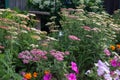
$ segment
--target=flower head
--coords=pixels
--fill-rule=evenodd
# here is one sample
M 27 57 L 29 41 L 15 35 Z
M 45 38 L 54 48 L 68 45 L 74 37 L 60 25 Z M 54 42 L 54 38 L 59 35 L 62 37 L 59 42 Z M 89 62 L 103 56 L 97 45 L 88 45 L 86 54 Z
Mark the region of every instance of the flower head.
M 115 46 L 111 45 L 110 48 L 111 50 L 115 50 Z
M 43 78 L 43 80 L 51 80 L 52 79 L 52 75 L 49 73 L 50 74 L 45 74 Z
M 81 28 L 84 28 L 84 30 L 89 31 L 92 29 L 88 26 L 84 26 Z
M 73 35 L 69 35 L 69 39 L 74 40 L 80 41 L 81 40 L 77 37 Z
M 32 77 L 31 73 L 26 73 L 24 76 L 25 79 L 31 79 Z
M 77 80 L 76 77 L 75 73 L 69 73 L 71 74 L 67 74 L 66 77 L 68 80 Z
M 35 79 L 38 75 L 38 73 L 36 72 L 35 73 L 34 71 L 33 76 Z
M 78 74 L 79 73 L 77 65 L 75 62 L 71 62 L 71 66 L 72 70 L 76 72 Z
M 63 61 L 64 60 L 64 56 L 69 55 L 69 52 L 67 51 L 63 52 L 54 50 L 51 50 L 50 53 L 55 59 L 59 61 Z
M 114 59 L 110 61 L 110 62 L 113 67 L 117 67 L 117 60 Z
M 105 80 L 112 80 L 112 76 L 111 78 L 110 74 L 105 74 L 104 77 Z
M 110 73 L 109 67 L 104 63 L 100 60 L 99 60 L 97 64 L 98 67 L 97 72 L 99 76 L 101 76 L 105 73 Z
M 111 55 L 110 51 L 106 48 L 105 47 L 104 52 L 107 56 L 110 56 Z
M 120 48 L 120 44 L 117 44 L 116 46 L 119 50 Z

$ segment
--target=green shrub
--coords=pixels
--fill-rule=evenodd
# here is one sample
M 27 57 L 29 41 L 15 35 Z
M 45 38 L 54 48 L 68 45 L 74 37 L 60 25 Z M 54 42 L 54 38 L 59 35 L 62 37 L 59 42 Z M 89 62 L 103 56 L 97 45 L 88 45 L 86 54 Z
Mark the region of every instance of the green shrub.
M 116 23 L 112 26 L 115 27 L 117 26 L 120 27 L 120 10 L 119 9 L 113 12 L 115 13 L 112 15 L 112 18 L 114 19 L 113 22 Z M 120 43 L 120 38 L 119 34 L 120 36 L 119 28 L 116 28 L 117 32 L 116 30 L 116 34 L 117 38 L 116 36 L 116 42 L 114 43 Z
M 10 79 L 14 79 L 17 80 L 22 78 L 16 71 L 17 65 L 19 61 L 20 63 L 20 60 L 18 58 L 18 53 L 22 51 L 23 50 L 29 49 L 27 50 L 34 48 L 39 47 L 41 46 L 37 46 L 41 44 L 39 41 L 41 40 L 42 41 L 43 39 L 47 39 L 46 34 L 46 32 L 43 32 L 36 29 L 34 25 L 35 24 L 35 20 L 31 19 L 26 15 L 22 14 L 19 14 L 12 10 L 6 9 L 1 9 L 0 12 L 1 13 L 0 16 L 0 54 L 5 53 L 2 55 L 5 55 L 4 59 L 1 59 L 0 61 L 0 65 L 1 63 L 3 68 L 2 70 L 4 74 L 7 74 L 5 75 L 1 74 L 0 76 L 2 76 L 1 79 L 6 79 L 6 80 Z M 30 23 L 27 23 L 28 22 Z M 1 52 L 2 50 L 2 53 Z
M 53 42 L 53 48 L 54 48 L 61 51 L 65 51 L 66 50 L 71 52 L 69 53 L 71 53 L 69 57 L 67 57 L 68 63 L 69 61 L 73 61 L 77 62 L 78 65 L 81 72 L 80 77 L 80 78 L 84 79 L 86 77 L 84 73 L 85 73 L 86 70 L 92 68 L 93 65 L 95 61 L 99 59 L 97 58 L 101 58 L 102 53 L 104 48 L 114 41 L 116 36 L 115 35 L 115 31 L 111 25 L 108 23 L 111 22 L 110 17 L 109 15 L 104 13 L 104 12 L 101 14 L 97 14 L 93 12 L 89 12 L 85 13 L 84 10 L 81 9 L 71 10 L 74 11 L 76 12 L 74 14 L 70 12 L 72 11 L 68 9 L 64 9 L 63 12 L 64 13 L 63 16 L 63 21 L 61 21 L 61 22 L 63 29 L 63 30 L 57 33 L 51 34 L 51 36 L 54 36 L 59 39 L 59 42 Z M 73 35 L 78 37 L 78 40 L 72 40 L 68 37 L 71 35 Z M 115 23 L 110 23 L 113 24 Z M 61 33 L 62 31 L 62 35 Z

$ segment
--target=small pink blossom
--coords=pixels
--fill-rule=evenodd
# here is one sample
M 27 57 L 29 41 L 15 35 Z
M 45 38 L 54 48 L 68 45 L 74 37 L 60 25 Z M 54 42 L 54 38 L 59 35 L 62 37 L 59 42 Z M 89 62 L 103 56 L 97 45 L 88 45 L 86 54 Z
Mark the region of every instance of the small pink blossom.
M 23 72 L 20 73 L 23 77 L 25 74 L 24 70 Z
M 96 28 L 90 29 L 96 32 L 100 32 L 101 30 L 100 29 L 95 27 Z
M 75 62 L 71 62 L 71 66 L 72 70 L 76 72 L 78 74 L 79 73 L 77 65 Z
M 52 76 L 49 72 L 49 74 L 45 74 L 43 78 L 43 80 L 52 80 Z
M 69 73 L 71 74 L 67 74 L 66 77 L 68 80 L 78 80 L 76 78 L 76 74 L 74 73 Z
M 55 59 L 59 61 L 63 61 L 64 60 L 64 56 L 69 55 L 69 52 L 68 51 L 64 52 L 53 50 L 51 50 L 50 53 Z
M 113 67 L 117 67 L 117 61 L 114 59 L 110 61 L 110 63 Z
M 29 60 L 24 59 L 23 62 L 24 64 L 28 64 L 29 62 Z
M 62 54 L 58 53 L 57 54 L 53 56 L 59 61 L 63 61 L 64 57 Z
M 80 41 L 81 40 L 77 37 L 73 35 L 69 35 L 69 39 L 74 40 Z
M 69 51 L 65 51 L 65 55 L 69 55 L 70 54 Z
M 106 48 L 105 47 L 104 52 L 107 56 L 110 56 L 111 55 L 110 51 Z
M 92 29 L 88 26 L 84 26 L 81 28 L 84 28 L 84 30 L 89 31 Z

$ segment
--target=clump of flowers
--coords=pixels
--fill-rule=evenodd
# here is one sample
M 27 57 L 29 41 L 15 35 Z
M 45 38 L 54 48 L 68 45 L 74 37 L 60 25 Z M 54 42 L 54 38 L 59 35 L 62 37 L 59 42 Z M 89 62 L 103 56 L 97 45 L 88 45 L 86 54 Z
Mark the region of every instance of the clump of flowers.
M 50 53 L 55 59 L 59 61 L 63 61 L 64 60 L 64 56 L 67 55 L 69 55 L 69 52 L 68 51 L 64 52 L 57 51 L 55 50 L 51 50 Z
M 108 66 L 103 62 L 102 62 L 100 59 L 96 65 L 98 67 L 97 72 L 99 76 L 103 76 L 105 74 L 110 74 L 110 70 Z
M 29 72 L 23 72 L 21 73 L 23 77 L 23 79 L 21 80 L 29 80 L 33 78 L 37 78 L 38 77 L 38 73 L 36 72 L 31 73 Z
M 78 67 L 77 67 L 77 64 L 75 62 L 71 62 L 71 68 L 74 71 L 73 73 L 66 74 L 66 77 L 68 80 L 77 80 L 77 76 L 76 75 L 79 73 Z M 74 73 L 75 72 L 75 73 Z
M 112 67 L 120 67 L 120 61 L 119 57 L 115 56 L 114 58 L 110 60 L 110 63 Z
M 98 60 L 98 63 L 96 63 L 94 68 L 92 70 L 91 68 L 91 73 L 89 74 L 92 74 L 96 75 L 96 79 L 97 78 L 107 80 L 119 80 L 120 78 L 120 67 L 119 69 L 120 65 L 120 59 L 119 55 L 116 50 L 120 48 L 120 45 L 116 45 L 116 46 L 111 45 L 110 48 L 112 50 L 110 50 L 106 48 L 105 47 L 104 52 L 107 56 L 104 60 L 106 61 L 102 62 L 104 61 L 102 60 Z M 97 76 L 96 74 L 96 73 L 97 72 Z M 93 72 L 95 71 L 96 71 L 96 72 Z M 88 73 L 87 75 L 89 75 Z
M 43 59 L 47 59 L 47 55 L 46 57 L 47 52 L 45 51 L 43 51 L 39 49 L 34 49 L 30 51 L 27 51 L 29 50 L 23 51 L 20 53 L 19 52 L 18 58 L 22 59 L 23 63 L 27 64 L 28 63 L 31 61 L 35 62 L 40 60 Z
M 18 58 L 21 59 L 24 64 L 25 68 L 27 63 L 28 67 L 29 66 L 30 72 L 27 73 L 24 73 L 23 78 L 23 80 L 34 80 L 38 79 L 47 80 L 57 79 L 57 76 L 59 76 L 59 75 L 62 76 L 61 79 L 62 79 L 63 76 L 65 78 L 64 74 L 65 74 L 67 70 L 65 71 L 63 70 L 67 69 L 66 62 L 63 61 L 66 56 L 70 54 L 69 51 L 65 51 L 65 52 L 54 50 L 50 50 L 49 52 L 38 49 L 31 49 L 33 50 L 28 50 L 22 51 L 22 52 L 18 54 Z M 78 72 L 78 71 L 76 63 L 72 62 L 71 67 L 77 74 Z M 32 70 L 34 69 L 37 71 L 33 73 L 29 73 L 34 71 Z M 55 74 L 57 74 L 59 70 L 60 74 L 58 75 L 56 76 Z M 21 70 L 28 71 L 28 69 L 27 69 L 23 69 Z M 58 66 L 59 68 L 56 67 L 55 69 L 55 66 Z M 37 72 L 41 72 L 42 73 L 37 73 Z M 40 75 L 39 77 L 37 76 Z M 21 72 L 20 70 L 19 72 Z M 63 72 L 60 72 L 61 71 Z
M 31 62 L 29 61 L 37 62 L 35 61 L 40 61 L 42 59 L 46 60 L 47 58 L 47 54 L 49 54 L 45 51 L 43 51 L 39 49 L 34 49 L 30 51 L 27 51 L 29 50 L 23 51 L 20 53 L 19 52 L 18 58 L 22 59 L 23 63 L 26 63 L 24 64 Z M 64 56 L 69 55 L 69 52 L 68 51 L 62 52 L 61 51 L 51 50 L 50 53 L 53 57 L 59 61 L 63 61 L 64 60 Z
M 118 55 L 120 55 L 120 44 L 115 44 L 117 45 L 111 45 L 110 48 L 111 50 L 117 52 Z
M 52 75 L 49 70 L 45 70 L 44 73 L 46 75 L 43 76 L 43 80 L 51 80 L 52 79 Z

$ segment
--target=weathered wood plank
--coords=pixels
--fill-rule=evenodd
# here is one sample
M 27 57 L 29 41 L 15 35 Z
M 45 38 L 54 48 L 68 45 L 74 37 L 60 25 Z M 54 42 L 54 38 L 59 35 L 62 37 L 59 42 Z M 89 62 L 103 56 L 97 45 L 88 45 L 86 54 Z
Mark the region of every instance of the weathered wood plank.
M 16 8 L 17 8 L 21 10 L 25 10 L 26 9 L 27 1 L 28 0 L 9 0 L 9 8 L 13 9 Z
M 50 12 L 38 11 L 29 11 L 29 13 L 31 13 L 39 15 L 50 15 Z

